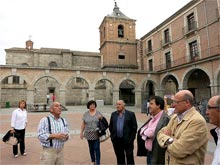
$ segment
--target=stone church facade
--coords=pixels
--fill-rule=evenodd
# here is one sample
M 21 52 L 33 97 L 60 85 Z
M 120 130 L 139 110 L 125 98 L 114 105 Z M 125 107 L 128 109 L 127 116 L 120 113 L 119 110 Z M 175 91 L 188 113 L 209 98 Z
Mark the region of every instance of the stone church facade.
M 112 14 L 105 16 L 99 28 L 100 32 L 100 52 L 94 52 L 76 51 L 68 49 L 45 48 L 35 49 L 33 41 L 29 40 L 26 43 L 26 47 L 5 49 L 6 53 L 6 65 L 0 65 L 0 99 L 1 107 L 5 107 L 6 102 L 10 102 L 11 106 L 16 107 L 19 99 L 26 99 L 28 104 L 35 103 L 46 103 L 46 97 L 47 93 L 56 95 L 56 99 L 63 105 L 85 105 L 90 99 L 101 100 L 107 105 L 114 105 L 118 99 L 124 99 L 127 105 L 134 105 L 140 107 L 144 100 L 148 99 L 151 95 L 169 96 L 175 94 L 178 90 L 185 89 L 191 90 L 196 98 L 195 102 L 200 102 L 206 100 L 213 95 L 220 94 L 220 5 L 219 0 L 193 0 L 179 10 L 141 38 L 136 40 L 135 20 L 128 17 L 120 11 L 116 3 Z

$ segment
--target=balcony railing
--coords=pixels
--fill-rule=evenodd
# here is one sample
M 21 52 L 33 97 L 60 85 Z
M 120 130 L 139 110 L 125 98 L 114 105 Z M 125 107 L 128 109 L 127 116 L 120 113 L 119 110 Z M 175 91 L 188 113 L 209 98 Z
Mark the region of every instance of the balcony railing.
M 197 56 L 188 55 L 177 59 L 172 61 L 171 63 L 171 67 L 175 67 L 181 65 L 195 62 L 201 59 L 203 59 L 208 58 L 212 56 L 219 55 L 220 57 L 220 45 L 217 45 L 217 46 L 204 50 L 200 52 L 198 52 Z M 166 69 L 168 69 L 167 64 L 165 63 L 158 65 L 154 67 L 154 71 L 158 71 Z
M 145 55 L 150 55 L 152 52 L 152 48 L 149 48 L 145 49 Z
M 197 31 L 198 28 L 197 21 L 193 21 L 195 22 L 192 22 L 183 28 L 183 31 L 184 35 L 187 35 L 192 33 L 193 32 Z
M 161 39 L 161 46 L 164 47 L 171 43 L 171 37 L 170 36 L 166 38 L 165 37 L 162 41 Z

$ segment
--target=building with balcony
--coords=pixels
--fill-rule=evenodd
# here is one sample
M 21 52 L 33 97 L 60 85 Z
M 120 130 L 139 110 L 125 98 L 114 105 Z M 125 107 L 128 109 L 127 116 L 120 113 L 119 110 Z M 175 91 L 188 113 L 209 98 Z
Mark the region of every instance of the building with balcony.
M 136 30 L 135 28 L 136 20 L 130 18 L 120 11 L 116 3 L 111 14 L 105 16 L 99 27 L 100 35 L 100 52 L 94 52 L 76 51 L 67 49 L 45 48 L 35 49 L 33 41 L 29 40 L 25 43 L 25 48 L 17 48 L 17 47 L 6 49 L 6 65 L 0 66 L 0 104 L 3 108 L 6 102 L 10 102 L 11 106 L 17 106 L 18 100 L 25 99 L 29 103 L 42 103 L 46 102 L 46 95 L 55 93 L 57 100 L 63 105 L 85 105 L 89 99 L 103 100 L 105 104 L 114 105 L 118 99 L 123 99 L 129 105 L 141 106 L 144 100 L 148 99 L 151 95 L 170 96 L 182 89 L 189 89 L 194 94 L 196 102 L 204 102 L 212 96 L 220 93 L 220 0 L 193 0 L 187 4 L 142 37 L 136 40 Z
M 212 96 L 220 93 L 220 38 L 220 12 L 219 10 L 220 0 L 193 0 L 186 5 L 149 32 L 140 39 L 143 51 L 143 67 L 145 71 L 152 73 L 157 73 L 159 76 L 159 84 L 161 92 L 165 95 L 171 95 L 182 89 L 189 89 L 194 95 L 197 102 L 204 100 L 206 100 Z

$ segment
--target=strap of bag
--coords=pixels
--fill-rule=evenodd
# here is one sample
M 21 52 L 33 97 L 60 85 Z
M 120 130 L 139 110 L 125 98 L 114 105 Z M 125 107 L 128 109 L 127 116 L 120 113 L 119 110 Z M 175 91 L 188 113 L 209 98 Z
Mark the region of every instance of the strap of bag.
M 49 133 L 52 134 L 51 129 L 51 125 L 49 116 L 47 116 L 48 121 Z M 52 147 L 53 146 L 52 141 L 52 139 L 50 139 L 50 146 Z
M 52 134 L 51 129 L 51 125 L 49 116 L 47 116 L 49 129 L 49 133 Z M 63 118 L 61 116 L 61 119 L 63 123 L 63 124 L 65 128 L 65 123 Z M 52 139 L 50 139 L 50 144 L 51 148 L 53 146 L 52 142 Z

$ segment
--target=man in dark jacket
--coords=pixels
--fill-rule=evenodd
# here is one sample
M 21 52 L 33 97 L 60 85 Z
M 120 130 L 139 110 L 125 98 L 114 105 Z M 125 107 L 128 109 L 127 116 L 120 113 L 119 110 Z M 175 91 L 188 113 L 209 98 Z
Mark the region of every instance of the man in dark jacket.
M 163 111 L 164 107 L 164 101 L 162 97 L 158 96 L 154 96 L 150 98 L 149 108 L 151 116 L 149 120 L 138 130 L 137 139 L 138 147 L 137 152 L 137 156 L 147 156 L 147 165 L 156 164 L 165 164 L 165 153 L 166 149 L 160 147 L 157 141 L 157 134 L 160 129 L 168 124 L 170 117 Z
M 136 117 L 134 113 L 125 109 L 125 104 L 123 100 L 118 100 L 116 104 L 117 111 L 116 111 L 111 114 L 109 128 L 111 135 L 111 139 L 115 153 L 117 160 L 117 164 L 123 165 L 127 164 L 131 165 L 135 164 L 134 161 L 134 157 L 133 153 L 134 147 L 134 141 L 136 136 L 137 128 L 137 124 Z

